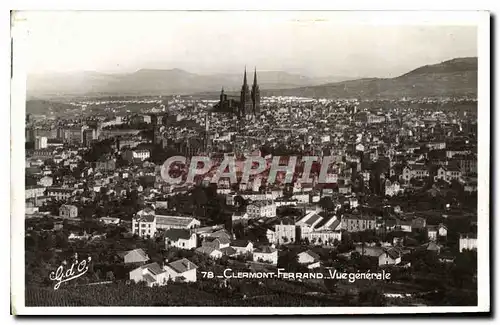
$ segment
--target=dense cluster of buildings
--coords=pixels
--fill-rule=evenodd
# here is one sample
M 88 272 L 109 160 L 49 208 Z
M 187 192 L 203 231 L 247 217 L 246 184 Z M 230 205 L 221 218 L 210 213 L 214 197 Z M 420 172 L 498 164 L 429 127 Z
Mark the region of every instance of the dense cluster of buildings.
M 280 246 L 295 244 L 335 248 L 349 234 L 365 232 L 410 234 L 420 232 L 425 234 L 425 250 L 439 250 L 444 246 L 440 239 L 449 237 L 445 216 L 440 223 L 429 224 L 425 216 L 400 210 L 395 204 L 389 204 L 389 216 L 370 211 L 370 197 L 379 203 L 398 198 L 408 201 L 415 192 L 438 196 L 454 188 L 471 196 L 477 192 L 477 117 L 452 109 L 446 111 L 428 107 L 434 99 L 371 102 L 352 99 L 338 100 L 285 97 L 261 97 L 255 71 L 253 85 L 249 88 L 245 72 L 239 101 L 222 92 L 218 101 L 174 97 L 164 104 L 136 112 L 108 113 L 76 116 L 70 119 L 37 118 L 26 121 L 26 213 L 29 218 L 51 214 L 56 217 L 76 220 L 83 218 L 81 208 L 100 200 L 105 195 L 110 198 L 109 204 L 119 204 L 137 194 L 141 207 L 125 216 L 99 216 L 101 223 L 126 225 L 131 233 L 144 238 L 163 237 L 166 248 L 190 249 L 214 259 L 244 255 L 256 263 L 278 264 Z M 192 188 L 210 186 L 213 174 L 224 157 L 233 157 L 238 163 L 253 155 L 263 157 L 267 164 L 263 172 L 247 181 L 233 184 L 223 177 L 215 184 L 217 195 L 224 198 L 225 209 L 232 211 L 230 226 L 214 226 L 207 220 L 168 209 L 168 198 L 191 195 Z M 196 282 L 196 265 L 187 259 L 160 264 L 147 262 L 145 253 L 133 252 L 126 258 L 144 260 L 144 264 L 130 272 L 130 279 L 157 285 L 179 278 Z M 189 159 L 196 155 L 206 155 L 215 163 L 211 170 L 195 177 L 193 183 L 169 184 L 161 175 L 161 161 L 156 161 L 158 151 L 181 155 Z M 355 248 L 364 254 L 377 258 L 380 265 L 399 265 L 405 250 L 397 241 L 379 246 Z M 282 164 L 287 164 L 290 157 L 299 157 L 292 181 L 287 183 L 281 173 L 273 184 L 267 184 L 270 163 L 275 156 L 282 156 Z M 309 182 L 301 182 L 305 156 L 331 157 L 326 185 L 319 182 L 320 169 L 313 162 Z M 235 237 L 233 229 L 237 224 L 249 231 L 264 229 L 266 239 L 261 242 Z M 476 234 L 460 235 L 459 251 L 477 249 Z M 306 249 L 298 260 L 312 267 L 319 265 L 318 255 Z M 185 175 L 188 171 L 188 165 L 177 167 L 176 174 Z M 57 215 L 44 209 L 52 204 L 58 207 Z M 450 199 L 447 208 L 458 207 L 459 203 Z M 108 148 L 105 152 L 97 150 L 105 141 Z M 284 208 L 292 209 L 295 213 L 281 212 Z M 73 233 L 71 238 L 88 238 Z

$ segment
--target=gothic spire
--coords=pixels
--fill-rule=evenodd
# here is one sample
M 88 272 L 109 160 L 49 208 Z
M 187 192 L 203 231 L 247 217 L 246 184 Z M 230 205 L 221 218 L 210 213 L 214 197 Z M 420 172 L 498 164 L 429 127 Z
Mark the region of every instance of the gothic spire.
M 244 74 L 244 78 L 243 85 L 247 85 L 247 80 L 246 65 L 245 67 Z
M 253 84 L 256 85 L 257 85 L 257 80 L 256 67 L 254 67 L 254 79 Z

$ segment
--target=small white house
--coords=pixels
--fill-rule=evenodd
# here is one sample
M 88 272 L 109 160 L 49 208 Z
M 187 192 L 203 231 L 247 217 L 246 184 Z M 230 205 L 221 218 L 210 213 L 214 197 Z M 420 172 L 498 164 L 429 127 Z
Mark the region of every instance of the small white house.
M 199 254 L 205 255 L 213 259 L 218 259 L 222 258 L 223 254 L 221 251 L 212 247 L 206 246 L 201 246 L 196 249 L 195 252 Z
M 102 217 L 99 219 L 102 223 L 107 224 L 119 224 L 120 222 L 120 218 L 112 217 Z
M 298 254 L 298 262 L 301 264 L 306 265 L 308 269 L 312 269 L 320 267 L 320 258 L 317 254 L 310 250 L 308 250 Z
M 427 231 L 428 239 L 432 241 L 433 239 L 433 241 L 437 240 L 437 238 L 438 230 L 436 226 L 428 225 L 427 227 Z
M 382 253 L 378 256 L 379 266 L 390 265 L 396 265 L 400 263 L 401 261 L 401 256 L 400 252 L 396 249 L 391 248 L 393 249 L 384 249 Z
M 43 186 L 48 187 L 53 185 L 53 177 L 49 176 L 43 176 L 37 183 L 37 184 Z
M 167 284 L 169 274 L 164 270 L 163 271 L 157 262 L 143 265 L 133 270 L 129 273 L 129 277 L 131 281 L 138 282 L 145 281 L 149 287 L 158 286 L 162 286 Z
M 78 215 L 78 209 L 76 206 L 72 205 L 62 205 L 59 209 L 59 216 L 62 218 L 76 218 Z
M 438 229 L 438 235 L 441 237 L 446 237 L 447 235 L 447 227 L 443 224 L 439 224 Z
M 212 248 L 220 250 L 224 248 L 226 248 L 230 246 L 230 241 L 227 237 L 222 236 L 217 238 L 211 237 L 206 237 L 202 244 L 202 246 L 212 247 Z
M 253 261 L 258 262 L 264 262 L 269 263 L 275 265 L 277 265 L 278 259 L 278 250 L 275 248 L 267 246 L 263 246 L 263 247 L 255 249 L 253 252 Z
M 459 251 L 463 253 L 463 250 L 477 250 L 477 235 L 468 234 L 466 235 L 460 235 L 459 244 Z
M 184 282 L 197 282 L 197 274 L 196 272 L 197 266 L 186 258 L 184 258 L 167 264 L 164 268 L 170 278 L 175 281 Z
M 122 252 L 119 252 L 118 254 L 122 259 L 123 257 L 123 263 L 127 264 L 132 263 L 144 263 L 148 261 L 149 261 L 149 257 L 145 251 L 141 248 L 136 249 Z
M 253 247 L 253 243 L 247 240 L 235 240 L 231 242 L 230 246 L 235 249 L 238 255 L 249 253 L 252 253 L 254 248 Z

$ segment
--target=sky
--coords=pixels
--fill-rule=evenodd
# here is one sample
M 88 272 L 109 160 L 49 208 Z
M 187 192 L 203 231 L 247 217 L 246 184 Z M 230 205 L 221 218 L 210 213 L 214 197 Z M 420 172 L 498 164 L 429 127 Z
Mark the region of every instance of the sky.
M 27 30 L 27 70 L 29 74 L 57 72 L 93 71 L 111 73 L 127 73 L 142 69 L 171 69 L 176 68 L 199 74 L 224 73 L 241 73 L 245 65 L 250 68 L 256 66 L 258 70 L 278 70 L 310 76 L 389 77 L 398 76 L 422 65 L 431 64 L 458 57 L 477 56 L 477 27 L 471 22 L 443 17 L 409 16 L 398 14 L 392 16 L 357 14 L 337 12 L 187 12 L 181 11 L 163 12 L 159 11 L 125 12 L 112 11 L 50 12 L 18 12 L 16 21 L 22 22 Z

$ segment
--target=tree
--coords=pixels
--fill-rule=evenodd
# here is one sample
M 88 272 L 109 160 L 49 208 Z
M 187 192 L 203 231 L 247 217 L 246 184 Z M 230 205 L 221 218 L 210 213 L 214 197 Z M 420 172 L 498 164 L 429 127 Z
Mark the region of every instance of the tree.
M 245 235 L 245 227 L 240 223 L 238 223 L 233 226 L 233 232 L 236 238 L 239 239 L 244 237 Z
M 329 211 L 334 210 L 335 206 L 335 205 L 332 200 L 331 197 L 326 196 L 322 198 L 321 198 L 319 202 L 319 205 L 325 210 Z
M 378 289 L 374 288 L 367 288 L 361 290 L 358 295 L 358 301 L 360 304 L 372 306 L 384 306 L 385 304 L 385 298 L 383 295 Z
M 298 255 L 294 253 L 295 252 L 289 250 L 285 252 L 278 257 L 278 267 L 283 268 L 289 272 L 299 272 L 303 271 L 304 267 L 298 262 Z
M 233 200 L 234 201 L 234 205 L 237 207 L 243 207 L 245 205 L 245 201 L 243 197 L 239 195 L 236 195 Z
M 106 274 L 106 279 L 110 281 L 113 281 L 115 278 L 114 273 L 112 271 L 108 271 Z
M 94 280 L 99 281 L 101 280 L 101 272 L 98 268 L 98 270 L 95 271 L 97 272 L 94 272 Z
M 62 249 L 66 249 L 68 246 L 68 241 L 66 236 L 62 232 L 58 232 L 56 235 L 55 240 L 55 246 L 58 248 Z
M 361 258 L 361 254 L 357 251 L 355 251 L 351 253 L 351 260 L 359 260 Z

